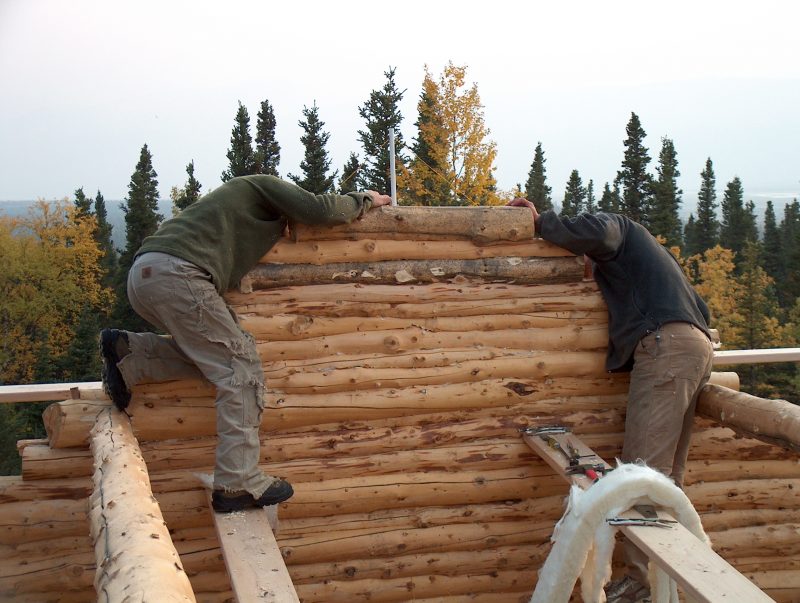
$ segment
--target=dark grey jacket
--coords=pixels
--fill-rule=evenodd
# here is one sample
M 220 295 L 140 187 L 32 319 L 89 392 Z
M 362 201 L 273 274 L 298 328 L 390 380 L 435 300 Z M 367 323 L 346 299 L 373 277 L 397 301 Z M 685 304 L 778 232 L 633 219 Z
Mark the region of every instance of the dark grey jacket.
M 542 238 L 579 255 L 585 254 L 594 261 L 594 277 L 608 306 L 609 316 L 609 347 L 606 367 L 610 371 L 627 371 L 632 367 L 634 349 L 641 338 L 669 322 L 685 322 L 695 325 L 709 335 L 708 326 L 710 319 L 708 307 L 693 289 L 673 255 L 656 240 L 643 226 L 621 215 L 608 213 L 583 214 L 575 218 L 561 217 L 551 210 L 542 213 L 536 221 L 536 229 Z

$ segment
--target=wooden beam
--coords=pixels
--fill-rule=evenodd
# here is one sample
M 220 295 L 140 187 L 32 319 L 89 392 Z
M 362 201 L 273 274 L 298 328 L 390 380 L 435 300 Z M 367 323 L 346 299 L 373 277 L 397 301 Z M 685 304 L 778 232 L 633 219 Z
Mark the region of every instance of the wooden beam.
M 718 385 L 708 384 L 702 390 L 697 402 L 697 413 L 714 420 L 740 434 L 795 451 L 800 453 L 800 407 L 781 399 L 764 399 Z
M 122 412 L 110 408 L 100 414 L 90 438 L 95 467 L 93 492 L 89 500 L 89 520 L 97 568 L 94 582 L 99 602 L 125 601 L 134 595 L 137 600 L 180 602 L 195 602 L 195 597 L 187 575 L 172 541 L 158 503 L 153 495 L 146 466 L 132 431 L 129 418 Z
M 277 527 L 277 506 L 261 508 L 224 514 L 211 511 L 235 598 L 240 603 L 249 603 L 259 601 L 267 603 L 299 603 L 299 598 L 284 561 L 273 532 L 273 526 Z M 210 490 L 208 500 L 211 505 Z
M 619 526 L 622 533 L 639 548 L 657 565 L 674 579 L 687 595 L 700 603 L 766 603 L 774 601 L 678 522 L 672 529 L 657 529 L 645 526 Z M 534 450 L 560 475 L 570 482 L 586 490 L 593 482 L 584 475 L 569 475 L 564 473 L 569 465 L 565 456 L 536 435 L 523 433 L 524 440 Z M 598 456 L 574 434 L 551 435 L 564 450 L 568 450 L 568 441 L 579 451 L 582 463 L 601 464 L 610 470 L 611 466 Z M 674 520 L 669 514 L 659 510 L 659 518 Z M 634 511 L 628 511 L 623 517 L 642 517 Z
M 792 362 L 800 361 L 800 348 L 777 348 L 773 349 L 741 350 L 736 350 L 714 351 L 713 365 L 742 364 Z
M 49 401 L 58 401 L 70 399 L 95 400 L 107 400 L 100 381 L 92 382 L 61 383 L 53 384 L 11 385 L 0 386 L 0 403 L 34 402 Z

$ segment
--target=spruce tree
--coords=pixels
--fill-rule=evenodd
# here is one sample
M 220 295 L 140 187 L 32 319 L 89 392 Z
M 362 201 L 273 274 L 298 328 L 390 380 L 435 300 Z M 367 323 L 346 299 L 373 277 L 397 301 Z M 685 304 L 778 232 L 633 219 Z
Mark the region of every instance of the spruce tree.
M 712 160 L 708 158 L 704 169 L 701 173 L 701 186 L 698 195 L 697 213 L 695 235 L 695 247 L 690 253 L 700 253 L 715 246 L 719 243 L 719 224 L 716 214 L 717 204 L 716 200 L 715 179 Z
M 622 168 L 618 173 L 618 178 L 622 187 L 621 212 L 633 220 L 647 226 L 652 194 L 652 178 L 647 172 L 647 167 L 650 161 L 647 149 L 643 145 L 643 141 L 646 135 L 636 114 L 632 113 L 626 128 L 627 137 L 624 143 L 625 151 Z
M 744 220 L 744 206 L 742 185 L 739 178 L 735 177 L 726 187 L 721 204 L 720 243 L 723 247 L 733 250 L 736 255 L 739 260 L 745 243 Z
M 398 168 L 407 161 L 401 152 L 405 146 L 400 129 L 402 118 L 399 106 L 405 92 L 398 90 L 395 80 L 395 68 L 391 67 L 384 73 L 386 81 L 382 89 L 372 91 L 368 99 L 359 109 L 359 114 L 365 121 L 366 129 L 357 131 L 364 151 L 364 158 L 359 176 L 359 186 L 363 189 L 374 190 L 388 194 L 391 186 L 389 143 L 389 132 L 394 130 L 395 148 L 395 161 Z
M 262 101 L 260 110 L 257 116 L 257 123 L 255 143 L 255 167 L 256 173 L 279 176 L 277 168 L 280 162 L 280 146 L 276 139 L 275 128 L 276 130 L 276 121 L 273 109 L 268 100 Z
M 698 239 L 697 226 L 694 214 L 690 214 L 684 228 L 683 236 L 684 246 L 683 248 L 686 256 L 688 257 L 702 252 Z
M 355 152 L 351 152 L 348 160 L 343 167 L 341 177 L 338 183 L 338 190 L 340 194 L 345 194 L 349 192 L 353 192 L 358 189 L 357 185 L 360 168 L 359 157 Z
M 772 201 L 768 199 L 765 211 L 762 252 L 761 261 L 766 273 L 778 283 L 782 282 L 784 277 L 782 269 L 783 265 L 782 258 L 782 246 L 774 209 Z
M 423 136 L 423 132 L 432 131 L 440 131 L 442 128 L 434 127 L 440 118 L 436 108 L 438 90 L 427 79 L 423 84 L 423 89 L 418 102 L 418 117 L 415 125 L 419 133 L 411 148 L 414 158 L 409 165 L 414 172 L 418 186 L 405 188 L 404 197 L 412 204 L 427 206 L 447 204 L 450 194 L 449 186 L 444 176 L 447 167 L 440 164 L 438 155 L 434 155 L 432 146 L 427 136 Z
M 587 192 L 582 183 L 578 170 L 572 170 L 572 171 L 566 186 L 561 212 L 562 216 L 574 217 L 583 212 L 585 205 Z
M 650 232 L 654 235 L 664 237 L 667 246 L 681 246 L 683 242 L 682 227 L 679 216 L 682 191 L 677 184 L 677 179 L 680 175 L 676 153 L 673 141 L 667 138 L 662 138 L 662 146 L 659 156 L 659 163 L 656 169 L 658 176 L 653 188 L 654 192 L 652 209 L 648 221 Z
M 604 185 L 604 189 L 597 207 L 598 211 L 615 213 L 619 211 L 618 194 L 613 191 L 607 181 Z
M 796 199 L 791 203 L 787 203 L 784 209 L 784 215 L 780 228 L 781 240 L 783 252 L 783 274 L 785 278 L 779 290 L 782 307 L 786 308 L 791 307 L 796 299 L 800 297 L 800 204 Z
M 187 183 L 181 189 L 173 188 L 171 195 L 173 203 L 173 213 L 178 213 L 197 201 L 201 195 L 201 183 L 195 178 L 194 174 L 195 168 L 193 160 L 185 167 L 188 177 Z
M 230 166 L 222 174 L 221 178 L 224 183 L 232 178 L 256 173 L 256 160 L 249 127 L 249 113 L 239 100 L 239 103 L 231 136 L 231 145 L 226 155 Z
M 332 191 L 337 172 L 327 176 L 331 162 L 325 147 L 331 135 L 323 130 L 324 122 L 319 119 L 318 107 L 315 102 L 311 108 L 304 107 L 303 112 L 305 119 L 298 122 L 305 133 L 301 138 L 305 151 L 304 160 L 299 164 L 304 176 L 288 175 L 295 183 L 306 190 L 316 194 L 328 193 Z
M 553 208 L 551 193 L 551 189 L 546 183 L 546 173 L 544 153 L 542 147 L 542 143 L 538 141 L 535 151 L 525 188 L 525 194 L 527 199 L 533 202 L 538 212 L 542 212 Z
M 117 252 L 113 244 L 112 232 L 113 226 L 108 222 L 106 205 L 103 196 L 98 189 L 94 203 L 94 210 L 97 222 L 95 237 L 99 248 L 103 254 L 100 262 L 100 266 L 103 273 L 101 280 L 102 285 L 108 287 L 112 287 L 116 277 L 118 260 L 117 256 Z
M 594 214 L 597 210 L 597 205 L 594 190 L 594 186 L 593 181 L 591 178 L 586 188 L 586 202 L 584 210 L 587 213 Z
M 157 212 L 158 206 L 157 174 L 153 168 L 152 157 L 146 144 L 141 149 L 139 161 L 128 185 L 129 193 L 122 207 L 125 214 L 126 234 L 126 246 L 119 259 L 119 269 L 117 275 L 115 316 L 121 327 L 131 330 L 142 330 L 147 328 L 146 323 L 135 314 L 129 304 L 126 285 L 127 275 L 136 253 L 146 237 L 154 233 L 163 217 Z
M 75 197 L 74 205 L 77 211 L 77 217 L 87 217 L 92 215 L 91 206 L 92 202 L 91 198 L 86 197 L 82 186 L 74 191 Z

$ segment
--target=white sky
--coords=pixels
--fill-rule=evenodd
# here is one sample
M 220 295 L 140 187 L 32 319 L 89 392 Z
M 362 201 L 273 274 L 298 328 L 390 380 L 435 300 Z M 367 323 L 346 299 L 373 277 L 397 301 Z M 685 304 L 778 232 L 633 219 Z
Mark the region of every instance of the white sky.
M 394 65 L 399 88 L 405 89 L 403 133 L 408 144 L 415 135 L 416 107 L 426 63 L 437 78 L 448 60 L 468 67 L 468 77 L 477 83 L 490 136 L 497 144 L 496 179 L 501 190 L 525 182 L 537 141 L 542 141 L 553 198 L 560 201 L 570 170 L 576 169 L 600 191 L 621 166 L 626 125 L 632 110 L 640 116 L 655 167 L 662 135 L 675 140 L 685 193 L 696 192 L 706 156 L 714 161 L 719 193 L 734 175 L 741 177 L 748 195 L 768 193 L 774 198 L 800 195 L 800 4 L 790 1 L 548 1 L 435 2 L 316 1 L 0 0 L 0 200 L 65 197 L 81 185 L 91 195 L 99 188 L 107 199 L 123 199 L 143 143 L 152 151 L 161 197 L 186 180 L 185 165 L 193 159 L 204 191 L 220 184 L 238 99 L 249 108 L 253 135 L 260 101 L 268 99 L 275 109 L 281 154 L 280 174 L 299 173 L 302 107 L 316 102 L 331 138 L 327 149 L 339 170 L 352 150 L 360 153 L 356 131 L 364 126 L 357 109 L 385 82 L 384 71 Z

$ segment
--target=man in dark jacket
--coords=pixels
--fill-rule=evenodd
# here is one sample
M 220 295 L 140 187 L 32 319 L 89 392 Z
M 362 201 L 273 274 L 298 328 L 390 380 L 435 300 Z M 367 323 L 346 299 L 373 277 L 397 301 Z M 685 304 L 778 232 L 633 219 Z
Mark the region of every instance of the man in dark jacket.
M 561 217 L 551 210 L 539 214 L 532 203 L 525 199 L 514 199 L 509 205 L 529 207 L 533 213 L 536 232 L 544 239 L 579 255 L 587 255 L 592 261 L 594 278 L 608 306 L 609 318 L 609 343 L 606 367 L 609 372 L 631 371 L 622 458 L 624 462 L 642 461 L 672 478 L 678 486 L 682 486 L 697 398 L 710 376 L 713 353 L 708 326 L 710 318 L 707 306 L 694 290 L 674 257 L 641 225 L 623 216 L 611 213 L 583 214 L 574 218 Z M 647 557 L 626 541 L 625 550 L 630 575 L 608 588 L 608 601 L 638 601 L 647 597 Z
M 233 178 L 163 224 L 153 235 L 145 239 L 128 274 L 128 294 L 132 307 L 141 317 L 171 335 L 166 336 L 106 329 L 100 335 L 104 387 L 116 406 L 124 411 L 130 400 L 130 388 L 139 383 L 203 377 L 216 386 L 217 443 L 212 502 L 216 511 L 229 512 L 251 507 L 276 504 L 292 497 L 293 489 L 287 481 L 263 474 L 258 466 L 260 452 L 259 431 L 264 403 L 264 374 L 254 338 L 240 327 L 233 312 L 221 296 L 238 282 L 280 238 L 288 222 L 325 225 L 344 224 L 362 216 L 368 209 L 388 204 L 391 198 L 376 192 L 316 195 L 272 176 L 258 175 Z

